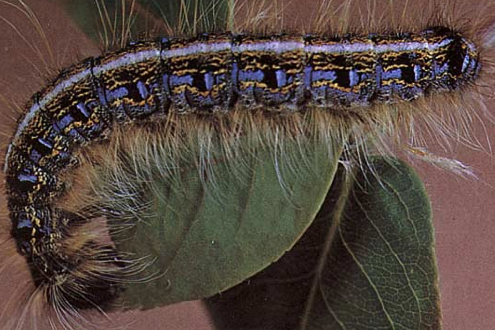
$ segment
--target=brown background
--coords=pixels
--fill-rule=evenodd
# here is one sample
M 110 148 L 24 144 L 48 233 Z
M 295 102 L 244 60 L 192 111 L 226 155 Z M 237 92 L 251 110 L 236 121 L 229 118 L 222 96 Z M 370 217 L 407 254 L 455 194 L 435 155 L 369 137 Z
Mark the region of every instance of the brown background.
M 436 231 L 436 242 L 445 329 L 459 330 L 470 329 L 495 329 L 495 189 L 495 162 L 492 155 L 460 146 L 455 152 L 454 157 L 473 166 L 480 179 L 464 179 L 419 162 L 416 166 L 426 186 L 432 201 Z M 11 101 L 16 101 L 21 104 L 44 83 L 42 76 L 47 77 L 46 70 L 39 75 L 34 68 L 42 67 L 41 62 L 34 52 L 14 31 L 6 22 L 0 20 L 0 95 Z M 57 62 L 63 67 L 85 56 L 98 54 L 98 49 L 81 33 L 55 0 L 24 0 L 36 14 L 51 42 Z M 118 325 L 134 322 L 132 329 L 211 329 L 207 314 L 199 303 L 189 302 L 144 312 L 120 314 L 115 318 Z M 12 22 L 33 45 L 41 48 L 42 44 L 35 35 L 31 25 L 22 14 L 8 6 L 0 4 L 0 16 Z M 12 297 L 12 287 L 16 282 L 16 278 L 7 278 L 3 273 L 0 284 L 0 310 Z M 12 110 L 2 103 L 2 142 L 13 133 Z M 293 0 L 293 10 L 300 17 L 307 15 L 316 1 Z M 494 123 L 487 123 L 488 135 L 491 141 L 495 141 Z M 482 140 L 486 134 L 478 123 L 472 130 Z M 417 1 L 419 7 L 427 0 Z M 495 110 L 493 101 L 490 108 Z M 5 217 L 2 222 L 10 221 Z M 47 52 L 43 50 L 45 58 Z

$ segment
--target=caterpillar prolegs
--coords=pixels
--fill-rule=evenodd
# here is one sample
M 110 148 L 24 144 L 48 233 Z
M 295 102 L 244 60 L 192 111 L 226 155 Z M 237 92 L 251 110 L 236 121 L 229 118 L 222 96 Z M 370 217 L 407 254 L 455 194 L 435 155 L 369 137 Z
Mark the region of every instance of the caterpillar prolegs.
M 78 166 L 77 153 L 97 143 L 104 143 L 116 126 L 164 120 L 171 114 L 198 116 L 228 116 L 231 111 L 265 112 L 269 115 L 289 116 L 295 113 L 323 111 L 357 126 L 379 117 L 377 105 L 414 101 L 419 98 L 429 98 L 438 93 L 459 93 L 475 84 L 483 70 L 483 50 L 490 38 L 476 45 L 461 32 L 448 27 L 430 26 L 418 32 L 335 35 L 316 34 L 298 35 L 203 34 L 192 39 L 164 38 L 154 41 L 139 41 L 120 51 L 88 59 L 65 70 L 47 87 L 32 98 L 12 140 L 6 157 L 5 172 L 13 236 L 20 252 L 26 256 L 36 285 L 48 287 L 47 300 L 52 303 L 50 290 L 54 290 L 76 308 L 99 306 L 111 301 L 119 291 L 119 280 L 109 280 L 108 271 L 118 279 L 119 268 L 125 267 L 110 246 L 101 246 L 90 240 L 83 245 L 70 248 L 64 242 L 69 239 L 71 229 L 84 224 L 84 219 L 57 206 L 57 200 L 65 194 L 70 184 L 64 181 L 65 173 Z M 77 272 L 82 264 L 95 263 L 93 275 Z M 108 268 L 97 269 L 103 260 Z

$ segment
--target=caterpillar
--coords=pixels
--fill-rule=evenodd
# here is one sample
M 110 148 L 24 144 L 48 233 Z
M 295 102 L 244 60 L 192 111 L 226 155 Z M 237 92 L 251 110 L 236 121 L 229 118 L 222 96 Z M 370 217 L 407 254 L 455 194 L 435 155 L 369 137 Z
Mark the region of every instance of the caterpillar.
M 119 274 L 128 270 L 124 261 L 110 245 L 101 245 L 93 236 L 70 248 L 71 233 L 86 223 L 86 219 L 57 205 L 70 188 L 70 171 L 78 168 L 80 161 L 77 156 L 96 144 L 106 143 L 116 128 L 167 120 L 172 116 L 194 116 L 200 118 L 218 118 L 240 114 L 260 113 L 264 116 L 301 116 L 314 111 L 344 123 L 343 134 L 366 128 L 383 117 L 408 116 L 399 112 L 384 116 L 383 111 L 392 111 L 396 104 L 417 103 L 440 94 L 463 93 L 470 88 L 476 88 L 476 82 L 491 70 L 489 61 L 483 58 L 484 52 L 493 46 L 493 27 L 488 27 L 479 42 L 457 29 L 443 25 L 432 25 L 416 31 L 338 34 L 270 34 L 206 33 L 193 38 L 161 38 L 157 40 L 134 42 L 124 49 L 87 59 L 64 70 L 48 86 L 32 97 L 8 147 L 4 169 L 9 213 L 12 224 L 12 234 L 19 252 L 26 258 L 35 286 L 43 288 L 45 302 L 53 306 L 60 300 L 75 310 L 96 307 L 103 308 L 120 293 Z M 91 274 L 81 270 L 92 269 Z M 482 107 L 483 99 L 476 102 Z M 62 310 L 67 306 L 54 306 Z
M 89 303 L 99 305 L 115 295 L 115 283 L 101 283 L 100 277 L 88 278 L 81 283 L 72 275 L 89 256 L 73 260 L 59 249 L 71 226 L 81 225 L 82 219 L 56 207 L 55 202 L 64 192 L 64 183 L 59 178 L 61 172 L 73 166 L 76 150 L 102 138 L 117 124 L 148 119 L 153 114 L 165 116 L 169 111 L 181 114 L 229 111 L 238 99 L 246 109 L 259 107 L 266 111 L 286 112 L 296 108 L 301 112 L 305 102 L 310 107 L 320 107 L 328 111 L 342 109 L 342 116 L 359 116 L 359 110 L 353 110 L 353 105 L 362 106 L 376 102 L 390 102 L 394 99 L 409 101 L 435 90 L 455 90 L 474 80 L 477 75 L 479 60 L 475 47 L 458 33 L 442 26 L 426 30 L 417 35 L 407 34 L 385 36 L 375 35 L 327 39 L 310 35 L 298 38 L 270 36 L 267 41 L 260 37 L 233 35 L 206 35 L 190 40 L 162 39 L 160 43 L 147 42 L 135 44 L 119 53 L 88 60 L 63 72 L 53 84 L 30 102 L 31 106 L 20 124 L 7 153 L 5 171 L 9 207 L 13 226 L 12 234 L 20 252 L 26 256 L 36 285 L 57 286 L 61 292 L 74 292 L 65 298 L 72 306 L 82 307 Z M 100 246 L 103 251 L 96 259 L 112 261 L 118 257 Z M 77 296 L 70 286 L 85 288 Z M 91 241 L 81 249 L 97 249 Z M 83 291 L 93 291 L 90 297 Z

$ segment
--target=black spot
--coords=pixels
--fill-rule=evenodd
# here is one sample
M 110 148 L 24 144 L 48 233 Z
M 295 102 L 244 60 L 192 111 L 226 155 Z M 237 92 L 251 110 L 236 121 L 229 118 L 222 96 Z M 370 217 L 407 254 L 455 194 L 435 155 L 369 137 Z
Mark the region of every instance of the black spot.
M 269 69 L 263 70 L 263 81 L 267 86 L 267 88 L 272 89 L 278 88 L 278 83 L 276 75 L 275 69 L 271 68 Z
M 455 77 L 459 77 L 462 76 L 462 68 L 465 57 L 467 53 L 467 49 L 463 49 L 463 42 L 460 37 L 456 37 L 451 44 L 448 49 L 447 53 L 447 57 L 449 60 L 449 73 Z
M 345 88 L 349 88 L 350 86 L 350 82 L 349 71 L 347 70 L 335 70 L 336 78 L 335 82 L 341 87 Z
M 414 83 L 415 81 L 414 65 L 413 60 L 409 54 L 403 53 L 405 54 L 401 54 L 396 58 L 397 64 L 402 66 L 401 69 L 401 78 L 404 82 L 409 83 Z

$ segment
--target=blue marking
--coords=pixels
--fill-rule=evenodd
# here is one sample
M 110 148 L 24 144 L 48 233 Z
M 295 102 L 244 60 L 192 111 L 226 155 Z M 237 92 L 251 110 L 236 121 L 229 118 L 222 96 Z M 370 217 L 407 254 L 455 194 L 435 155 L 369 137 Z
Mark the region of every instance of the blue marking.
M 180 112 L 189 107 L 189 101 L 186 96 L 186 95 L 190 95 L 186 88 L 186 91 L 184 92 L 177 93 L 173 95 L 172 99 L 178 108 L 178 112 Z M 194 104 L 194 99 L 192 103 Z
M 349 71 L 349 75 L 350 87 L 357 85 L 359 82 L 360 81 L 359 76 L 356 69 L 353 69 Z
M 108 90 L 106 95 L 109 102 L 112 102 L 113 100 L 120 99 L 128 95 L 128 89 L 125 87 L 120 87 L 112 91 L 110 91 Z
M 169 96 L 171 95 L 170 91 L 169 80 L 169 76 L 168 74 L 164 74 L 162 77 L 162 78 L 164 89 L 167 95 Z
M 65 128 L 74 121 L 74 118 L 69 114 L 67 114 L 57 122 L 54 124 L 61 130 Z
M 103 124 L 101 123 L 97 123 L 99 124 L 94 124 L 86 130 L 84 132 L 87 136 L 91 137 L 93 133 L 94 134 L 98 135 L 103 129 Z
M 435 65 L 433 66 L 432 75 L 433 73 L 433 78 L 446 72 L 448 69 L 449 68 L 448 63 L 444 63 L 440 68 L 435 62 Z
M 362 74 L 361 74 L 359 79 L 360 81 L 364 81 L 369 79 L 372 78 L 372 74 L 368 73 L 364 73 Z
M 414 79 L 417 83 L 421 77 L 421 66 L 417 64 L 414 67 Z
M 215 83 L 218 84 L 219 84 L 226 81 L 226 75 L 224 74 L 220 74 L 216 76 L 215 77 Z
M 107 100 L 105 96 L 105 90 L 103 88 L 99 87 L 98 86 L 97 91 L 98 98 L 101 104 L 106 105 L 107 105 Z
M 40 160 L 41 156 L 41 154 L 37 151 L 33 149 L 30 154 L 29 157 L 32 161 L 36 163 Z
M 54 124 L 53 122 L 52 127 L 53 128 L 55 132 L 59 133 L 61 132 L 61 128 L 59 127 L 58 126 L 55 122 Z
M 19 221 L 16 228 L 19 229 L 29 228 L 33 228 L 32 223 L 31 221 L 27 219 L 22 219 L 24 220 Z
M 310 66 L 306 66 L 304 69 L 304 85 L 305 89 L 309 89 L 311 88 L 312 74 L 313 68 Z
M 172 75 L 169 77 L 170 85 L 171 86 L 175 86 L 184 85 L 184 84 L 192 86 L 193 82 L 193 77 L 189 75 L 181 76 Z
M 244 71 L 245 70 L 240 70 L 239 73 L 239 80 L 242 81 L 255 81 L 259 82 L 263 81 L 264 77 L 264 74 L 262 70 L 258 70 L 254 71 L 250 70 Z
M 376 84 L 377 88 L 380 88 L 381 86 L 383 70 L 383 67 L 381 65 L 377 65 L 375 69 L 376 79 Z
M 99 101 L 93 100 L 91 101 L 90 101 L 86 104 L 86 108 L 88 111 L 88 113 L 92 113 L 93 112 L 95 108 L 100 107 L 100 103 L 97 102 Z
M 71 130 L 67 132 L 67 135 L 70 137 L 74 138 L 78 140 L 85 140 L 85 138 L 74 128 L 71 129 Z
M 461 71 L 464 72 L 465 72 L 467 68 L 470 63 L 470 57 L 468 53 L 464 58 L 462 67 Z
M 312 74 L 312 82 L 322 80 L 331 81 L 335 81 L 337 77 L 335 71 L 325 71 L 319 70 L 321 71 L 313 71 Z
M 159 89 L 159 83 L 160 82 L 156 81 L 150 84 L 150 88 L 151 90 L 155 90 Z
M 206 90 L 210 90 L 212 89 L 214 84 L 214 80 L 213 76 L 211 72 L 208 72 L 204 74 L 204 78 Z
M 53 147 L 53 145 L 44 139 L 42 138 L 38 138 L 38 142 L 39 142 L 44 146 L 50 149 L 54 148 Z
M 70 157 L 70 153 L 62 151 L 61 151 L 58 156 L 59 156 L 59 159 L 69 159 Z
M 444 66 L 443 64 L 441 68 L 440 66 L 440 72 L 443 73 L 448 71 L 449 69 L 449 63 L 445 63 Z
M 141 97 L 144 101 L 148 96 L 149 94 L 146 86 L 142 81 L 138 81 L 137 83 L 137 87 L 139 91 Z
M 85 102 L 79 102 L 76 106 L 79 111 L 87 118 L 89 118 L 90 114 L 88 112 L 84 103 Z
M 231 75 L 232 79 L 231 78 L 232 83 L 235 88 L 238 86 L 238 71 L 239 71 L 237 62 L 233 62 L 232 67 L 232 71 Z
M 277 87 L 280 88 L 286 85 L 287 83 L 287 76 L 285 71 L 283 70 L 278 70 L 274 73 L 276 74 L 277 83 Z
M 473 59 L 470 60 L 469 69 L 470 72 L 478 73 L 477 72 L 476 70 L 479 70 L 479 67 L 477 67 L 478 62 L 477 61 L 477 60 L 473 58 Z
M 38 177 L 36 175 L 28 174 L 19 174 L 17 178 L 22 182 L 27 182 L 36 183 L 38 181 Z
M 386 80 L 389 79 L 394 79 L 392 78 L 400 79 L 402 74 L 401 69 L 393 69 L 395 70 L 385 71 L 383 72 L 382 79 Z

